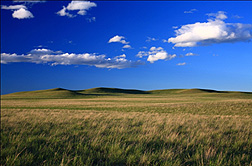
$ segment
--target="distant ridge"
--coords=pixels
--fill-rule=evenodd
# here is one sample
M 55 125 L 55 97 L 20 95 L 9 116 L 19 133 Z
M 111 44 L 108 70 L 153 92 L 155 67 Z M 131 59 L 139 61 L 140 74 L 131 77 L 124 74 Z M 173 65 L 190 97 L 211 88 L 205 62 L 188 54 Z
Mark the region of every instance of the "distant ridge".
M 83 96 L 83 95 L 74 91 L 69 90 L 61 88 L 55 88 L 53 89 L 43 90 L 29 91 L 19 92 L 3 95 L 0 97 L 9 98 L 15 98 L 20 99 L 25 98 L 23 99 L 29 98 L 33 98 L 44 99 L 48 98 L 52 99 L 63 98 L 74 98 L 78 97 Z
M 109 88 L 101 87 L 97 87 L 99 88 L 94 88 L 82 90 L 69 90 L 61 88 L 57 88 L 45 90 L 29 91 L 19 92 L 3 95 L 1 95 L 1 99 L 28 99 L 26 98 L 35 99 L 60 99 L 75 98 L 79 98 L 95 96 L 113 95 L 134 94 L 148 94 L 159 95 L 180 94 L 185 94 L 192 95 L 203 94 L 201 95 L 208 94 L 213 94 L 220 95 L 220 94 L 225 97 L 230 97 L 234 96 L 247 97 L 252 98 L 252 92 L 227 91 L 220 91 L 208 89 L 172 89 L 154 90 L 146 91 L 131 89 Z
M 153 90 L 148 92 L 157 93 L 166 93 L 181 94 L 185 94 L 189 93 L 187 94 L 200 93 L 228 93 L 230 92 L 220 91 L 208 89 L 200 89 L 194 88 L 196 89 L 171 89 L 157 90 Z
M 87 89 L 85 90 L 78 91 L 76 92 L 83 93 L 92 93 L 90 94 L 95 93 L 116 93 L 131 94 L 149 94 L 149 92 L 140 90 L 131 89 L 127 89 L 113 88 L 98 87 L 98 88 Z

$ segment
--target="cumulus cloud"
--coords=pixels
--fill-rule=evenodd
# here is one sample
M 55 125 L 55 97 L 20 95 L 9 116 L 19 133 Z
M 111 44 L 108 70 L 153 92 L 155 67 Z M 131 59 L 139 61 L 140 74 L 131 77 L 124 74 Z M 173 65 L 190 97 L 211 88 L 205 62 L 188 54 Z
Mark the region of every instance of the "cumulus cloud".
M 82 15 L 86 15 L 87 11 L 88 10 L 93 7 L 96 7 L 97 6 L 96 3 L 88 1 L 71 1 L 66 8 L 64 5 L 63 8 L 59 11 L 57 13 L 58 15 L 63 16 L 67 16 L 71 18 L 71 17 L 75 17 L 77 15 L 70 14 L 69 11 L 77 11 L 77 14 Z
M 70 10 L 77 10 L 81 11 L 84 10 L 88 10 L 93 7 L 94 7 L 98 6 L 93 2 L 87 1 L 72 1 L 72 2 L 68 4 L 67 9 Z
M 143 51 L 137 52 L 139 53 L 135 56 L 142 58 L 144 56 L 148 56 L 147 61 L 150 61 L 148 62 L 153 63 L 158 60 L 170 60 L 176 57 L 176 54 L 171 55 L 166 52 L 162 47 L 151 47 L 149 51 Z
M 176 35 L 176 37 L 172 37 L 168 39 L 168 42 L 171 43 L 175 44 L 175 47 L 192 47 L 202 45 L 209 45 L 217 43 L 227 43 L 243 41 L 250 41 L 252 37 L 251 31 L 252 29 L 252 24 L 231 23 L 227 23 L 223 21 L 223 20 L 227 18 L 225 12 L 220 11 L 217 13 L 212 13 L 206 14 L 211 18 L 206 22 L 200 23 L 202 22 L 197 22 L 193 24 L 191 24 L 183 25 L 180 29 L 176 30 L 175 29 Z
M 14 19 L 15 18 L 20 19 L 24 19 L 33 18 L 34 17 L 32 13 L 29 11 L 23 8 L 19 8 L 21 9 L 14 11 L 12 15 Z
M 119 36 L 117 35 L 113 37 L 108 41 L 108 43 L 117 42 L 124 44 L 128 44 L 129 42 L 128 43 L 125 39 L 124 41 L 125 37 L 123 36 Z
M 179 63 L 176 65 L 181 66 L 187 65 L 186 64 L 186 62 L 182 62 L 184 63 Z
M 69 18 L 75 17 L 75 16 L 65 11 L 67 10 L 65 6 L 63 6 L 63 8 L 59 11 L 56 13 L 61 16 L 66 16 L 71 17 Z
M 188 11 L 184 11 L 184 13 L 194 13 L 194 12 L 199 10 L 196 9 L 192 9 Z
M 44 63 L 52 65 L 85 65 L 94 66 L 100 68 L 115 68 L 120 69 L 127 68 L 136 67 L 139 65 L 143 65 L 144 63 L 140 61 L 135 61 L 127 60 L 125 54 L 111 58 L 106 58 L 106 55 L 98 55 L 95 53 L 84 53 L 80 54 L 72 53 L 64 53 L 60 51 L 53 51 L 48 49 L 42 48 L 40 49 L 36 49 L 32 50 L 27 54 L 23 54 L 19 55 L 15 53 L 12 54 L 8 53 L 1 53 L 1 63 L 5 64 L 9 63 L 18 62 L 26 62 L 39 64 Z
M 13 18 L 21 19 L 25 19 L 32 18 L 34 17 L 32 13 L 29 11 L 25 5 L 14 5 L 6 6 L 4 5 L 0 8 L 3 9 L 8 10 L 12 10 L 14 11 L 12 15 Z

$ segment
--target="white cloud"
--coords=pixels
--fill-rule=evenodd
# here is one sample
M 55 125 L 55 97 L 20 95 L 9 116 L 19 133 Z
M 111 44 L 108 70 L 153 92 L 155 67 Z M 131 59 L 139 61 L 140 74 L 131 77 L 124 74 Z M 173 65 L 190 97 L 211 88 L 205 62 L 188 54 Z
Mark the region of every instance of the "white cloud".
M 121 48 L 133 48 L 129 45 L 125 45 Z
M 23 55 L 18 55 L 15 53 L 11 54 L 7 53 L 1 53 L 1 63 L 6 64 L 10 62 L 28 62 L 32 59 L 30 58 L 31 54 L 24 55 L 22 54 Z
M 128 43 L 125 39 L 124 41 L 125 37 L 123 36 L 119 36 L 117 35 L 113 37 L 108 41 L 108 43 L 117 42 L 124 44 L 128 44 L 129 42 Z
M 27 7 L 24 5 L 12 5 L 8 6 L 5 5 L 1 6 L 1 9 L 10 10 L 14 10 L 13 14 L 12 15 L 13 18 L 22 19 L 32 18 L 34 17 L 32 13 L 28 10 L 27 11 Z
M 179 63 L 176 65 L 181 66 L 186 65 L 186 62 L 182 62 L 184 63 Z
M 148 56 L 149 55 L 147 51 L 139 51 L 137 55 L 136 56 L 140 58 L 145 57 L 143 56 Z
M 35 0 L 31 0 L 27 1 L 21 0 L 13 0 L 14 3 L 22 3 L 20 2 L 28 4 L 31 3 L 29 4 L 42 3 L 46 2 L 46 0 L 37 0 L 39 1 Z
M 150 51 L 159 51 L 164 49 L 161 47 L 152 47 L 151 46 Z
M 47 52 L 45 53 L 51 52 L 49 53 L 53 52 L 53 51 L 49 49 L 43 48 L 40 49 L 41 48 L 35 49 L 34 49 L 29 52 Z
M 146 42 L 157 41 L 158 39 L 150 37 L 147 37 L 147 38 Z
M 72 2 L 68 4 L 67 9 L 70 10 L 88 10 L 93 7 L 94 7 L 98 6 L 93 2 L 87 1 L 72 1 Z
M 190 52 L 185 55 L 186 56 L 197 56 L 197 54 Z
M 99 68 L 115 68 L 120 69 L 127 68 L 136 67 L 139 65 L 143 65 L 144 63 L 140 61 L 135 61 L 127 60 L 125 54 L 111 58 L 106 58 L 106 55 L 98 55 L 94 53 L 85 53 L 81 54 L 71 53 L 64 53 L 60 51 L 53 51 L 48 49 L 42 48 L 40 49 L 35 49 L 26 54 L 19 55 L 15 53 L 13 54 L 5 53 L 1 53 L 1 63 L 5 64 L 9 63 L 18 62 L 26 62 L 39 64 L 42 63 L 46 63 L 52 65 L 86 65 L 95 66 Z
M 35 54 L 33 55 L 37 54 L 35 55 L 44 54 L 42 55 L 49 54 L 53 54 L 57 53 L 49 49 L 41 48 L 37 48 L 39 49 L 34 49 L 29 52 L 31 54 Z
M 84 10 L 79 10 L 77 13 L 77 14 L 82 15 L 86 15 L 87 12 Z
M 222 11 L 218 11 L 217 13 L 209 13 L 205 15 L 209 15 L 207 16 L 212 17 L 215 19 L 223 20 L 228 18 L 227 17 L 226 12 Z
M 90 17 L 92 18 L 87 18 L 88 22 L 95 22 L 96 21 L 96 17 Z
M 226 43 L 242 41 L 249 41 L 252 37 L 251 32 L 252 28 L 252 24 L 230 23 L 225 23 L 223 20 L 227 18 L 227 17 L 224 12 L 219 11 L 218 13 L 213 13 L 207 14 L 210 16 L 215 18 L 208 19 L 208 22 L 202 22 L 204 23 L 197 22 L 193 24 L 191 24 L 183 25 L 180 29 L 176 30 L 175 29 L 176 35 L 176 37 L 172 37 L 168 39 L 168 42 L 171 43 L 175 44 L 175 47 L 192 47 L 200 45 L 209 45 L 217 43 Z
M 234 15 L 231 17 L 237 19 L 244 18 L 238 15 Z
M 71 14 L 68 12 L 66 11 L 77 11 L 77 14 L 82 15 L 86 15 L 87 11 L 88 10 L 93 7 L 96 7 L 97 6 L 96 3 L 88 1 L 71 1 L 66 8 L 64 5 L 62 10 L 61 8 L 61 10 L 56 13 L 61 16 L 75 17 L 76 15 Z
M 120 58 L 126 58 L 126 55 L 124 54 L 114 57 L 117 59 Z
M 23 5 L 12 5 L 8 6 L 4 5 L 0 7 L 3 9 L 10 10 L 17 10 L 21 8 L 27 9 L 27 7 Z
M 188 11 L 184 11 L 184 13 L 194 13 L 194 12 L 199 10 L 196 9 L 192 9 Z
M 13 15 L 13 18 L 21 19 L 25 19 L 32 18 L 34 17 L 32 13 L 29 11 L 23 8 L 21 8 L 13 12 L 12 17 Z
M 75 16 L 67 12 L 66 13 L 66 8 L 64 5 L 63 8 L 59 11 L 57 13 L 58 15 L 63 16 L 67 16 L 71 18 L 75 17 Z
M 149 51 L 147 52 L 148 51 L 143 51 L 137 52 L 139 53 L 135 56 L 142 58 L 144 56 L 148 56 L 147 61 L 150 61 L 148 62 L 153 63 L 158 60 L 170 60 L 176 57 L 176 54 L 171 55 L 166 52 L 162 47 L 151 47 Z
M 168 53 L 166 52 L 161 52 L 163 51 L 156 53 L 157 54 L 149 55 L 149 56 L 147 60 L 148 61 L 151 63 L 153 63 L 158 60 L 164 60 L 168 58 Z

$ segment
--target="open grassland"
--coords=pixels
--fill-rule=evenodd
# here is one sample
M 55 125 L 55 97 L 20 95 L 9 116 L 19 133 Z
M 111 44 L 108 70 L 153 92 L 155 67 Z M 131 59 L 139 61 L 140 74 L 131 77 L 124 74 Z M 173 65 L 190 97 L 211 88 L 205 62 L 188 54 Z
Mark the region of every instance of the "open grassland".
M 225 165 L 252 165 L 252 94 L 232 93 L 203 92 L 195 90 L 178 93 L 184 90 L 165 91 L 156 91 L 145 93 L 138 91 L 131 93 L 118 94 L 111 91 L 104 93 L 96 89 L 94 95 L 89 91 L 70 92 L 59 89 L 53 90 L 62 93 L 64 97 L 55 93 L 51 98 L 47 96 L 53 92 L 47 90 L 44 97 L 39 96 L 37 92 L 32 93 L 33 97 L 29 97 L 30 93 L 26 92 L 23 96 L 14 94 L 2 96 L 1 105 L 1 165 L 118 165 Z

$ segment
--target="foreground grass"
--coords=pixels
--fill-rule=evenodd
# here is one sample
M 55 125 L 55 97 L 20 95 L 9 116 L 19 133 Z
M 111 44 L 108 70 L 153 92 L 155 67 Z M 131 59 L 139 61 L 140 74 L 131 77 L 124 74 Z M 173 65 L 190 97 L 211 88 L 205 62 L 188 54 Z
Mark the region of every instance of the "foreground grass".
M 170 95 L 166 96 L 158 95 L 122 95 L 120 96 L 106 96 L 94 98 L 76 99 L 44 99 L 34 100 L 30 99 L 16 100 L 2 100 L 1 121 L 1 165 L 252 165 L 252 100 L 248 99 L 221 97 L 211 95 L 207 97 L 196 95 L 192 96 L 184 95 Z

